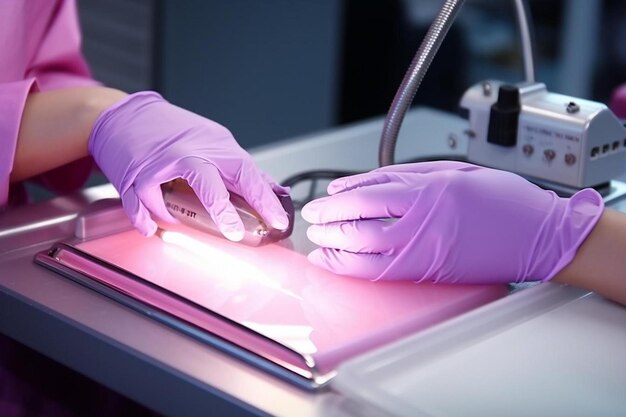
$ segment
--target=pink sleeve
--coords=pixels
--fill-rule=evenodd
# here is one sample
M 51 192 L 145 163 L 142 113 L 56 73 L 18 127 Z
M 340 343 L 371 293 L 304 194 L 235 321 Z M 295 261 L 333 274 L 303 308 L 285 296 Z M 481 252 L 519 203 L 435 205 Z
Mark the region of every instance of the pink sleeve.
M 48 27 L 34 56 L 28 71 L 28 76 L 35 77 L 41 91 L 63 88 L 96 85 L 101 84 L 92 79 L 89 69 L 81 52 L 81 37 L 77 14 L 75 0 L 60 0 L 56 5 L 52 13 Z M 33 178 L 34 181 L 55 192 L 62 194 L 74 191 L 80 188 L 88 178 L 94 166 L 93 160 L 89 157 L 73 162 Z
M 36 78 L 41 91 L 70 87 L 97 85 L 101 84 L 93 79 L 81 51 L 81 35 L 78 20 L 75 0 L 58 0 L 54 6 L 51 12 L 46 29 L 38 45 L 27 70 L 27 76 Z
M 30 91 L 36 89 L 35 80 L 31 78 L 26 80 L 0 84 L 0 138 L 2 142 L 0 149 L 0 206 L 4 206 L 8 202 L 10 172 L 12 171 L 16 147 L 22 115 L 26 99 Z

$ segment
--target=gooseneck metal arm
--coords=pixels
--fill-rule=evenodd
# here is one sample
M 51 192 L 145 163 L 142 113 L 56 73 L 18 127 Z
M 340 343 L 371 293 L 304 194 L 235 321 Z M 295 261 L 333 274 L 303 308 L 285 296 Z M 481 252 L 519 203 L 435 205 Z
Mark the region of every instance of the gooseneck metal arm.
M 405 115 L 410 106 L 419 87 L 433 59 L 457 15 L 465 0 L 446 0 L 427 33 L 412 61 L 395 96 L 385 119 L 379 147 L 379 166 L 393 165 L 396 144 L 399 132 Z M 531 32 L 524 5 L 523 0 L 515 0 L 515 6 L 519 24 L 524 61 L 525 76 L 527 81 L 534 82 L 534 66 L 532 52 Z

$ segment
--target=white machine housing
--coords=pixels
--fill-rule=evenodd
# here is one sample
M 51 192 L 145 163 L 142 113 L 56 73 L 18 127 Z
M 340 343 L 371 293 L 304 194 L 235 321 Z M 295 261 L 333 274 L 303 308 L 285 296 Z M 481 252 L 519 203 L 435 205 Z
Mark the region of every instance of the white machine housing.
M 461 97 L 460 108 L 467 113 L 469 123 L 468 158 L 470 162 L 508 171 L 577 189 L 602 185 L 624 173 L 626 169 L 626 128 L 605 104 L 549 92 L 543 83 L 507 84 L 507 88 L 516 88 L 519 92 L 519 106 L 516 138 L 510 143 L 504 145 L 488 140 L 492 107 L 497 102 L 502 81 L 484 81 L 473 86 Z

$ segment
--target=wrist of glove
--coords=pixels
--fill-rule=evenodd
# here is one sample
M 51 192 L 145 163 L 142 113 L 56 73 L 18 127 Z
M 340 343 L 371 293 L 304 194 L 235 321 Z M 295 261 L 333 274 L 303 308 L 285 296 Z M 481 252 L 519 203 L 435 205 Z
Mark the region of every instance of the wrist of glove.
M 515 174 L 458 162 L 438 161 L 385 167 L 363 174 L 334 180 L 328 187 L 329 196 L 309 203 L 302 210 L 303 218 L 313 224 L 307 231 L 309 239 L 322 247 L 310 253 L 309 258 L 313 263 L 339 274 L 377 280 L 401 280 L 474 283 L 520 282 L 531 280 L 549 280 L 573 259 L 577 250 L 598 221 L 604 207 L 602 198 L 595 190 L 585 189 L 568 198 L 560 198 L 553 192 L 544 190 Z
M 288 219 L 274 191 L 282 188 L 257 167 L 249 154 L 239 146 L 229 130 L 215 122 L 171 104 L 154 92 L 140 92 L 128 96 L 101 114 L 93 127 L 88 144 L 89 151 L 105 175 L 119 192 L 124 208 L 135 227 L 146 236 L 154 234 L 157 227 L 152 214 L 166 221 L 175 222 L 165 207 L 160 185 L 176 178 L 182 178 L 187 181 L 223 234 L 231 240 L 242 240 L 244 233 L 243 223 L 229 199 L 229 191 L 240 195 L 273 227 L 283 230 L 288 227 Z

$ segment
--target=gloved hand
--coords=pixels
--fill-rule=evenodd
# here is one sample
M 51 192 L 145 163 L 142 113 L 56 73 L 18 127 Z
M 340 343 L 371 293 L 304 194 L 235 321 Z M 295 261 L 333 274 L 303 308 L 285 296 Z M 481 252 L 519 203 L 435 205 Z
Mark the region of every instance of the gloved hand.
M 89 150 L 102 171 L 119 192 L 124 208 L 134 225 L 142 234 L 149 236 L 155 233 L 157 226 L 151 217 L 150 212 L 164 220 L 176 222 L 164 205 L 160 184 L 179 178 L 187 180 L 223 234 L 228 238 L 235 241 L 242 240 L 244 233 L 243 223 L 229 200 L 229 190 L 239 194 L 273 227 L 283 230 L 288 227 L 288 218 L 273 190 L 282 191 L 280 187 L 263 172 L 257 168 L 250 155 L 241 148 L 227 129 L 219 124 L 171 104 L 155 92 L 140 92 L 127 97 L 103 112 L 98 118 L 92 130 L 88 144 Z
M 593 228 L 603 211 L 603 199 L 594 189 L 581 190 L 570 198 L 559 198 L 554 192 L 543 190 L 515 174 L 459 162 L 438 161 L 384 167 L 367 173 L 335 180 L 328 187 L 329 196 L 308 203 L 302 210 L 303 218 L 313 224 L 308 230 L 309 239 L 322 247 L 308 254 L 310 261 L 335 273 L 376 280 L 401 280 L 472 283 L 520 282 L 528 280 L 549 280 L 572 260 L 578 248 Z

